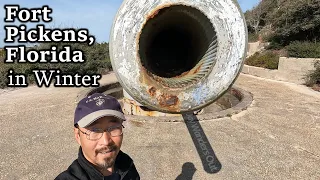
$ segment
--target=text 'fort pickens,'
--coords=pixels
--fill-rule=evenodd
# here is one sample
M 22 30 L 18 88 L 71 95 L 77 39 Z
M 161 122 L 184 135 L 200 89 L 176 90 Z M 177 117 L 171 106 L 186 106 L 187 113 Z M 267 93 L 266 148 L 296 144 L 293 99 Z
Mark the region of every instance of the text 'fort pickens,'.
M 44 6 L 36 8 L 22 8 L 18 5 L 4 5 L 5 15 L 4 21 L 5 37 L 4 42 L 8 44 L 12 43 L 12 46 L 5 46 L 4 49 L 6 55 L 4 63 L 9 64 L 18 63 L 22 66 L 25 64 L 35 64 L 32 74 L 36 84 L 40 87 L 44 86 L 49 88 L 52 83 L 56 87 L 98 87 L 99 85 L 98 80 L 102 78 L 100 74 L 83 74 L 75 73 L 71 74 L 63 73 L 60 68 L 50 69 L 50 64 L 54 64 L 61 63 L 61 64 L 74 63 L 84 64 L 86 61 L 84 51 L 71 47 L 70 43 L 84 43 L 91 47 L 95 42 L 95 37 L 90 35 L 88 29 L 80 28 L 75 29 L 71 28 L 62 29 L 60 28 L 52 28 L 46 29 L 45 24 L 53 21 L 51 15 L 53 11 L 49 6 Z M 28 87 L 28 78 L 25 72 L 15 72 L 12 68 L 8 70 L 7 79 L 8 77 L 7 86 L 10 87 Z M 47 49 L 41 49 L 37 48 L 37 44 L 42 44 L 46 43 L 49 45 Z M 37 69 L 37 64 L 47 64 L 48 69 Z M 36 23 L 36 27 L 28 29 L 27 24 Z M 29 47 L 25 46 L 29 43 L 33 43 L 36 45 Z M 64 46 L 60 46 L 63 42 Z

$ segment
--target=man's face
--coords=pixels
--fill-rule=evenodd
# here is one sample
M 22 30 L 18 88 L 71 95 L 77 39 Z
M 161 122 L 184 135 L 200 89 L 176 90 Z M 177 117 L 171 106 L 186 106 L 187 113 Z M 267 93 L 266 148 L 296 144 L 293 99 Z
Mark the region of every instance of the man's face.
M 82 133 L 75 127 L 74 131 L 76 139 L 79 144 L 82 148 L 83 153 L 86 159 L 90 162 L 96 166 L 101 169 L 106 169 L 112 167 L 119 152 L 122 143 L 123 135 L 115 137 L 112 137 L 108 132 L 104 132 L 101 138 L 94 141 L 87 139 L 87 135 Z M 114 117 L 102 117 L 89 126 L 84 128 L 79 127 L 80 130 L 84 132 L 88 132 L 95 129 L 101 129 L 105 130 L 110 127 L 113 126 L 121 125 L 122 123 L 120 120 Z

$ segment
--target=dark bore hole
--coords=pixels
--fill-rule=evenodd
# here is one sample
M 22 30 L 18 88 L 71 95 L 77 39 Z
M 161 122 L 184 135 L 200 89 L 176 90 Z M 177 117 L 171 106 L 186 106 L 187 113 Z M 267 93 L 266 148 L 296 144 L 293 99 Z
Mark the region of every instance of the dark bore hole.
M 178 76 L 192 69 L 199 61 L 205 53 L 215 33 L 214 29 L 209 19 L 200 11 L 191 7 L 180 5 L 176 5 L 161 9 L 154 17 L 149 19 L 142 30 L 139 41 L 139 53 L 142 65 L 150 72 L 160 77 L 169 78 Z

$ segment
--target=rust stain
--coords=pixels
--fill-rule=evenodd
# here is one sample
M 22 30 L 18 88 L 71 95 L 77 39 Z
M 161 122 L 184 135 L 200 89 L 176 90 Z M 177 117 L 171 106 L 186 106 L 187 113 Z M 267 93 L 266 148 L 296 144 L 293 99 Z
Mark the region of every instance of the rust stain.
M 140 67 L 140 83 L 150 86 L 148 87 L 151 87 L 145 90 L 150 94 L 150 97 L 154 97 L 155 99 L 158 103 L 160 107 L 169 111 L 174 112 L 180 112 L 180 107 L 179 109 L 180 102 L 178 97 L 174 95 L 169 95 L 165 93 L 161 93 L 163 94 L 157 96 L 156 93 L 159 89 L 159 92 L 163 91 L 167 91 L 168 89 L 165 90 L 161 85 L 161 80 L 160 82 L 155 79 L 151 78 L 152 76 L 148 74 L 147 70 L 143 67 Z M 156 114 L 151 113 L 147 115 L 153 116 Z
M 148 75 L 148 73 L 146 69 L 142 66 L 140 66 L 140 82 L 143 84 L 153 84 L 151 79 Z
M 184 72 L 181 74 L 177 76 L 173 77 L 174 78 L 180 78 L 188 75 L 192 75 L 198 73 L 201 68 L 203 64 L 203 63 L 197 66 L 197 67 L 192 69 L 189 71 Z
M 183 73 L 179 75 L 174 77 L 175 78 L 180 78 L 187 75 L 189 72 L 188 70 L 187 72 L 183 72 Z
M 128 103 L 129 107 L 131 111 L 132 112 L 126 112 L 131 115 L 148 116 L 158 117 L 163 116 L 179 116 L 179 114 L 169 114 L 161 112 L 148 109 L 143 106 L 140 106 L 133 102 L 134 101 L 128 100 L 124 103 Z
M 146 18 L 148 19 L 152 19 L 153 18 L 159 13 L 160 9 L 159 9 L 155 11 Z
M 142 25 L 142 26 L 141 30 L 137 33 L 136 40 L 136 46 L 137 52 L 139 52 L 140 37 L 142 32 L 142 31 L 149 20 L 154 18 L 155 16 L 159 14 L 160 11 L 171 6 L 175 5 L 179 5 L 180 4 L 164 3 L 166 4 L 162 4 L 162 5 L 155 8 L 146 16 L 146 19 Z M 141 83 L 144 84 L 154 84 L 154 80 L 158 81 L 159 83 L 163 83 L 160 79 L 155 76 L 147 74 L 149 73 L 147 69 L 143 66 L 141 62 L 141 58 L 139 53 L 136 53 L 137 55 L 137 61 L 139 65 L 141 73 L 140 80 Z
M 156 88 L 155 87 L 151 87 L 148 91 L 149 93 L 152 97 L 155 96 L 156 92 Z
M 202 64 L 198 66 L 193 73 L 194 74 L 198 73 L 202 65 Z
M 144 112 L 146 116 L 156 116 L 154 117 L 158 116 L 158 112 L 154 111 L 146 111 Z
M 160 11 L 165 8 L 172 6 L 172 4 L 170 3 L 164 3 L 166 4 L 162 4 L 162 5 L 157 7 L 152 11 L 151 12 L 151 13 L 147 15 L 146 20 L 148 21 L 150 19 L 154 18 L 159 12 Z
M 167 91 L 168 89 L 164 89 L 162 80 L 148 71 L 142 64 L 141 62 L 141 58 L 139 53 L 136 53 L 137 59 L 138 65 L 139 63 L 140 75 L 139 80 L 142 85 L 147 85 L 147 87 L 151 87 L 146 89 L 147 93 L 152 97 L 156 99 L 153 100 L 157 101 L 162 108 L 172 112 L 180 112 L 179 104 L 179 100 L 177 96 L 171 95 L 172 96 L 166 95 L 164 94 L 156 97 L 156 92 Z M 176 4 L 168 3 L 162 5 L 155 8 L 146 16 L 145 15 L 146 19 L 145 21 L 142 25 L 141 31 L 137 33 L 136 40 L 137 52 L 139 52 L 139 46 L 140 42 L 139 42 L 142 31 L 146 24 L 149 20 L 154 18 L 158 15 L 160 15 L 161 11 L 162 10 L 173 5 L 178 5 Z M 148 112 L 145 114 L 152 116 L 156 115 L 159 111 L 146 111 L 142 110 L 142 112 Z
M 159 103 L 160 106 L 163 107 L 172 108 L 176 109 L 174 108 L 178 105 L 179 99 L 177 96 L 171 95 L 163 94 L 161 95 L 157 98 L 157 99 Z

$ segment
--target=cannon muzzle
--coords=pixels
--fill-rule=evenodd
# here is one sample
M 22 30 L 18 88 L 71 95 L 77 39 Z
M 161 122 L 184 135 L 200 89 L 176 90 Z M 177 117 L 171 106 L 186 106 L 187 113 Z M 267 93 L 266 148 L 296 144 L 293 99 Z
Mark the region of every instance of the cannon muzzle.
M 145 1 L 141 0 L 124 0 L 115 18 L 110 37 L 110 56 L 113 68 L 119 81 L 127 93 L 139 103 L 151 109 L 163 112 L 179 113 L 197 110 L 214 102 L 230 88 L 239 74 L 246 56 L 247 42 L 247 29 L 244 17 L 237 3 L 232 0 L 152 0 Z

